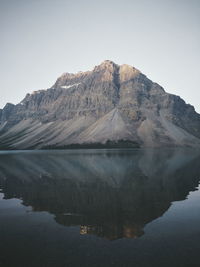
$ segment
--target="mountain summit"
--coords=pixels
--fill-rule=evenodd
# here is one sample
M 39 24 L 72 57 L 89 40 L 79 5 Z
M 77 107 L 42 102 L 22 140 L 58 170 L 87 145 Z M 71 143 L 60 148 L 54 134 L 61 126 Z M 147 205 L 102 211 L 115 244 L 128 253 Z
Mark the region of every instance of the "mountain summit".
M 69 147 L 73 145 L 89 145 L 96 144 L 105 146 L 109 144 L 124 144 L 127 146 L 156 147 L 161 146 L 200 146 L 200 115 L 194 111 L 193 106 L 187 104 L 178 96 L 166 93 L 162 87 L 149 79 L 137 69 L 128 65 L 118 65 L 108 59 L 90 71 L 84 72 L 79 72 L 75 74 L 69 73 L 65 73 L 59 77 L 53 86 L 46 90 L 39 90 L 27 95 L 19 104 L 15 105 L 8 103 L 0 112 L 0 149 L 23 149 L 34 148 L 38 149 L 45 148 Z

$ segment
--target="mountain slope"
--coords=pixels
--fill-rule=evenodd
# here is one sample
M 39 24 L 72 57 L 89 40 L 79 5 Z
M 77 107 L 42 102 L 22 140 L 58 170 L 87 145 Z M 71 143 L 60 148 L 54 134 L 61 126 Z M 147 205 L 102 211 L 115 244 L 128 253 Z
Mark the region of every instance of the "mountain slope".
M 91 71 L 74 74 L 66 73 L 59 77 L 54 85 L 50 89 L 36 91 L 27 95 L 18 105 L 8 104 L 0 111 L 0 148 L 20 149 L 52 147 L 62 147 L 70 144 L 105 143 L 109 140 L 115 141 L 122 140 L 128 140 L 138 143 L 138 145 L 147 147 L 166 146 L 200 146 L 200 116 L 191 105 L 188 105 L 178 96 L 166 93 L 162 87 L 150 80 L 138 70 L 128 65 L 123 65 L 119 66 L 108 59 Z

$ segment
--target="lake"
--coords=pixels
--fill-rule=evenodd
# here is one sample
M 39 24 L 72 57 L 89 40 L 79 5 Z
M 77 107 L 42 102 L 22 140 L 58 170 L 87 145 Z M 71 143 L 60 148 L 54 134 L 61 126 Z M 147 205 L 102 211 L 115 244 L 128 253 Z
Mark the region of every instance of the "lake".
M 136 267 L 189 267 L 200 266 L 200 192 L 199 188 L 200 174 L 200 152 L 193 149 L 90 149 L 86 150 L 55 150 L 33 151 L 0 151 L 0 267 L 75 267 L 105 266 Z

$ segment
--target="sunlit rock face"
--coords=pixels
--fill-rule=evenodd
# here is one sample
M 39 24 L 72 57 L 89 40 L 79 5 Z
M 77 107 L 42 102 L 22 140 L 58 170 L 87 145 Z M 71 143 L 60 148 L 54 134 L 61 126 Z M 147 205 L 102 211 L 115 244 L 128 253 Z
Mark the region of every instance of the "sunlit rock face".
M 139 146 L 147 147 L 166 146 L 200 146 L 200 115 L 196 113 L 193 107 L 187 104 L 178 96 L 166 93 L 162 87 L 150 80 L 138 70 L 131 66 L 125 64 L 120 66 L 111 61 L 107 60 L 95 67 L 92 71 L 80 72 L 76 74 L 64 73 L 50 89 L 35 91 L 31 94 L 27 94 L 25 98 L 17 105 L 7 104 L 0 112 L 0 148 L 14 148 L 18 149 L 37 148 L 48 148 L 63 147 L 73 144 L 105 143 L 109 140 L 113 141 L 124 140 L 128 140 Z
M 137 238 L 145 233 L 145 225 L 163 215 L 169 208 L 173 201 L 184 200 L 190 192 L 195 190 L 199 183 L 200 175 L 200 156 L 198 152 L 193 150 L 166 149 L 142 150 L 87 150 L 29 151 L 0 153 L 0 186 L 5 199 L 17 198 L 22 200 L 23 205 L 31 206 L 34 211 L 47 211 L 54 215 L 55 222 L 67 226 L 79 226 L 81 235 L 90 234 L 111 240 L 122 238 Z

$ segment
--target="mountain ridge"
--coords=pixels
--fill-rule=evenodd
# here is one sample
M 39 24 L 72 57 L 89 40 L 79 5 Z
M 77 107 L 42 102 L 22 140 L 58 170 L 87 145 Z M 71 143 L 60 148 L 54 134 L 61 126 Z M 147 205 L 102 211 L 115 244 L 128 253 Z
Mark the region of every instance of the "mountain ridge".
M 90 71 L 74 73 L 64 73 L 58 78 L 53 86 L 47 89 L 35 91 L 31 94 L 27 94 L 19 104 L 15 105 L 8 103 L 4 108 L 0 110 L 0 148 L 21 149 L 35 148 L 40 149 L 49 146 L 53 148 L 67 146 L 71 144 L 104 143 L 109 140 L 111 141 L 126 140 L 134 142 L 143 147 L 178 146 L 185 146 L 200 147 L 200 115 L 194 111 L 194 107 L 188 104 L 178 96 L 167 93 L 159 84 L 153 82 L 138 70 L 128 64 L 118 65 L 108 59 Z

